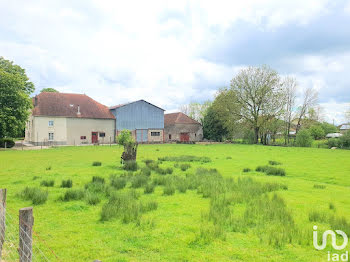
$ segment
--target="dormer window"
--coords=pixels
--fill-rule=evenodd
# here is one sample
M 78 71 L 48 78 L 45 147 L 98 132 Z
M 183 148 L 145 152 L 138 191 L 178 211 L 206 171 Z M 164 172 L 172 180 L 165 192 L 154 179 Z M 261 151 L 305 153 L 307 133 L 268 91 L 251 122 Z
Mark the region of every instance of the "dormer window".
M 55 121 L 52 120 L 48 121 L 48 125 L 49 127 L 53 127 L 54 126 L 54 122 Z

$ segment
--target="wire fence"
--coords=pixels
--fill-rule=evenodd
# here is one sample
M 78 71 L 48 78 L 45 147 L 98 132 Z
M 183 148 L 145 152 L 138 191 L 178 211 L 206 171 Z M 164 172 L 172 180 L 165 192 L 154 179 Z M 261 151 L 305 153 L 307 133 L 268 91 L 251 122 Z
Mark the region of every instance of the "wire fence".
M 17 261 L 23 262 L 40 261 L 61 261 L 54 251 L 48 246 L 46 242 L 42 239 L 38 233 L 33 230 L 33 225 L 34 221 L 33 214 L 33 208 L 24 208 L 19 210 L 18 212 L 6 206 L 6 190 L 0 188 L 0 261 L 8 262 Z

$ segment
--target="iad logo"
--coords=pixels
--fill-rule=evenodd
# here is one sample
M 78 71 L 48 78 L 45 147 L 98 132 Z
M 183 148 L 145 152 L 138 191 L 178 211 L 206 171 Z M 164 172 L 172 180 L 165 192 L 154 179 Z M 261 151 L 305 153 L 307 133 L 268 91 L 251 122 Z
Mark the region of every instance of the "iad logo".
M 347 247 L 348 242 L 348 238 L 345 232 L 344 232 L 340 230 L 335 230 L 335 232 L 331 230 L 328 230 L 323 233 L 322 238 L 322 243 L 320 246 L 318 243 L 318 238 L 317 225 L 312 228 L 314 229 L 313 236 L 313 243 L 314 247 L 318 250 L 324 250 L 327 245 L 327 237 L 331 235 L 331 241 L 332 247 L 336 250 L 342 250 Z M 328 253 L 328 261 L 348 261 L 348 251 L 342 254 L 336 254 L 338 253 L 331 254 L 330 250 Z M 337 245 L 336 238 L 336 233 L 342 236 L 343 240 L 343 244 L 339 246 Z

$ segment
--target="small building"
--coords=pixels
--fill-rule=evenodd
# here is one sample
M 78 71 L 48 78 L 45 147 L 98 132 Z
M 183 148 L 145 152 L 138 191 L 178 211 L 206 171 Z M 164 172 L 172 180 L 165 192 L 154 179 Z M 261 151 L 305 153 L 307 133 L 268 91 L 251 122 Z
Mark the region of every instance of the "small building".
M 339 129 L 341 134 L 345 134 L 346 132 L 350 131 L 350 124 L 343 124 L 339 126 Z
M 164 109 L 154 105 L 144 100 L 136 101 L 111 107 L 109 108 L 112 113 L 116 119 L 115 127 L 117 137 L 122 130 L 130 130 L 133 136 L 137 142 L 142 143 L 162 143 L 164 140 Z
M 190 142 L 201 141 L 203 138 L 203 131 L 202 126 L 200 123 L 184 114 L 184 113 L 179 112 L 177 113 L 170 113 L 164 115 L 164 121 L 165 129 L 164 127 L 165 135 L 165 141 L 168 142 L 176 141 L 177 142 Z
M 26 124 L 25 137 L 25 141 L 37 145 L 72 145 L 115 142 L 115 118 L 108 108 L 89 97 L 83 94 L 59 93 L 43 92 L 33 98 L 33 103 L 34 107 L 30 116 Z

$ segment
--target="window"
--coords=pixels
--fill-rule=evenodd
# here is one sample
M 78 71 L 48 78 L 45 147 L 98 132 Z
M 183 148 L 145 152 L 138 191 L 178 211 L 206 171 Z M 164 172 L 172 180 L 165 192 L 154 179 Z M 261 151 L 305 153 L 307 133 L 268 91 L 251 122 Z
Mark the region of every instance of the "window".
M 86 136 L 81 136 L 80 138 L 81 140 L 85 140 L 86 138 Z
M 48 139 L 49 141 L 53 141 L 54 139 L 54 133 L 49 133 L 48 135 Z
M 171 134 L 169 134 L 169 140 L 171 140 Z
M 101 137 L 105 137 L 105 133 L 104 132 L 100 132 L 99 135 Z
M 151 132 L 151 136 L 160 136 L 160 132 Z
M 55 121 L 52 120 L 48 121 L 48 126 L 52 127 L 53 125 L 54 127 L 54 122 Z

